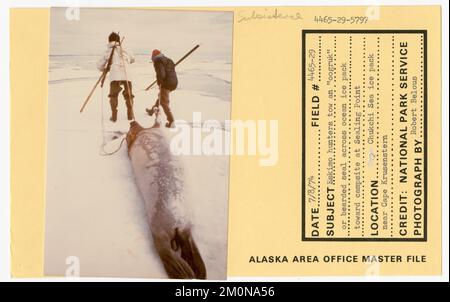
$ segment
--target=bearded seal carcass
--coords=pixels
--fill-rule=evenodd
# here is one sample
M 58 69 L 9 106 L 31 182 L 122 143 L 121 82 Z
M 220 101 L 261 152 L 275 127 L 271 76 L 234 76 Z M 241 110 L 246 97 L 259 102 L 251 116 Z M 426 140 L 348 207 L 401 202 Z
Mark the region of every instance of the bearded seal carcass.
M 199 251 L 192 236 L 191 230 L 192 226 L 188 209 L 184 178 L 184 170 L 180 160 L 171 153 L 168 140 L 163 130 L 156 124 L 151 128 L 143 128 L 138 122 L 132 121 L 126 137 L 129 155 L 136 182 L 146 207 L 148 222 L 155 246 L 169 277 L 175 279 L 206 279 L 206 268 Z

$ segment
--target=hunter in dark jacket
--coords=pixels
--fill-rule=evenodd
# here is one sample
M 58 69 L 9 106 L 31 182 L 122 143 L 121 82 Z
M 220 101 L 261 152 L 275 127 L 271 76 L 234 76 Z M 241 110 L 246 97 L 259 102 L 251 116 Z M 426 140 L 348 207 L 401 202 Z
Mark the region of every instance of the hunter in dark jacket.
M 173 91 L 177 88 L 178 82 L 177 76 L 175 70 L 175 65 L 173 61 L 169 58 L 165 57 L 159 50 L 155 49 L 152 53 L 152 60 L 154 67 L 156 73 L 157 83 L 160 89 L 159 95 L 158 99 L 155 104 L 151 109 L 146 109 L 148 114 L 151 116 L 158 107 L 159 103 L 162 106 L 163 110 L 166 115 L 167 119 L 166 127 L 171 127 L 174 121 L 174 118 L 169 106 L 170 101 L 169 96 L 171 91 Z
M 160 53 L 152 57 L 153 64 L 156 74 L 158 87 L 160 86 L 171 91 L 175 90 L 177 88 L 178 82 L 177 76 L 175 70 L 175 66 L 172 60 L 166 57 L 161 53 Z

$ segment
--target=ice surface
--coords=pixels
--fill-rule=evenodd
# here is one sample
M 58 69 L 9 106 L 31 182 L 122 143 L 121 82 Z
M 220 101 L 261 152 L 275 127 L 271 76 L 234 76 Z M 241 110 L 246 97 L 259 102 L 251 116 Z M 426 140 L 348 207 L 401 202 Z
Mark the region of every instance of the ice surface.
M 48 155 L 45 255 L 45 275 L 64 275 L 67 267 L 65 261 L 68 256 L 79 257 L 81 276 L 167 278 L 166 274 L 159 258 L 154 249 L 149 231 L 143 203 L 136 186 L 125 144 L 114 156 L 100 156 L 99 151 L 104 135 L 109 142 L 104 149 L 111 151 L 117 148 L 123 137 L 110 141 L 119 132 L 126 132 L 128 128 L 125 105 L 121 94 L 119 100 L 119 121 L 113 125 L 109 120 L 110 112 L 108 100 L 108 80 L 103 90 L 98 88 L 83 113 L 79 113 L 80 107 L 100 74 L 95 69 L 95 57 L 85 56 L 51 56 L 49 76 Z M 189 176 L 187 181 L 193 193 L 192 208 L 194 219 L 193 234 L 206 265 L 209 279 L 226 278 L 228 193 L 228 156 L 190 156 L 183 159 Z M 176 118 L 191 121 L 193 111 L 201 111 L 203 120 L 212 119 L 223 121 L 230 118 L 231 84 L 231 64 L 220 60 L 214 61 L 186 60 L 178 69 L 180 85 L 179 89 L 171 94 L 171 106 Z M 136 120 L 148 128 L 154 120 L 145 114 L 145 108 L 151 106 L 156 98 L 157 90 L 143 91 L 145 87 L 155 79 L 152 65 L 140 56 L 133 68 Z

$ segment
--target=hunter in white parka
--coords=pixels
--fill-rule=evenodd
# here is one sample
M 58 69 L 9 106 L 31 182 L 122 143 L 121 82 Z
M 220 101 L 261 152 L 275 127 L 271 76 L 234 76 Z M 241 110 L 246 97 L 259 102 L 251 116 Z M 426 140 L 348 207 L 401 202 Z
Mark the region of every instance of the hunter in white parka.
M 115 47 L 109 71 L 110 87 L 110 91 L 109 95 L 112 114 L 110 120 L 115 123 L 117 118 L 118 96 L 123 89 L 123 95 L 126 101 L 127 111 L 127 116 L 128 120 L 134 120 L 133 105 L 133 101 L 131 73 L 130 70 L 129 65 L 135 62 L 135 60 L 131 52 L 127 51 L 120 46 L 120 36 L 114 32 L 109 35 L 107 49 L 97 64 L 97 68 L 102 72 L 107 67 L 110 56 L 115 45 Z
M 124 62 L 126 64 L 125 69 L 121 57 L 121 47 L 118 42 L 112 41 L 107 44 L 107 49 L 104 53 L 102 57 L 97 63 L 97 67 L 101 72 L 105 68 L 111 53 L 113 47 L 116 45 L 116 49 L 115 49 L 110 70 L 109 78 L 111 82 L 114 81 L 132 81 L 129 65 L 135 62 L 135 59 L 132 53 L 122 48 Z M 126 67 L 126 73 L 124 72 Z

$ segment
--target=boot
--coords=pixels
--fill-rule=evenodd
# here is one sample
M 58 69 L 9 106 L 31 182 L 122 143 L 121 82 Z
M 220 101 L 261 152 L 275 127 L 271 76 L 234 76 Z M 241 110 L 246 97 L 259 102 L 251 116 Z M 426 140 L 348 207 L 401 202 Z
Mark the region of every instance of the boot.
M 151 116 L 156 112 L 157 108 L 157 106 L 153 106 L 153 107 L 149 109 L 147 107 L 146 111 L 149 116 Z
M 112 113 L 111 118 L 110 116 L 110 121 L 112 122 L 116 122 L 117 120 L 117 110 L 113 110 Z
M 147 107 L 146 111 L 148 115 L 149 113 L 149 116 L 152 116 L 159 108 L 158 109 L 159 105 L 159 99 L 156 99 L 155 103 L 149 110 Z

